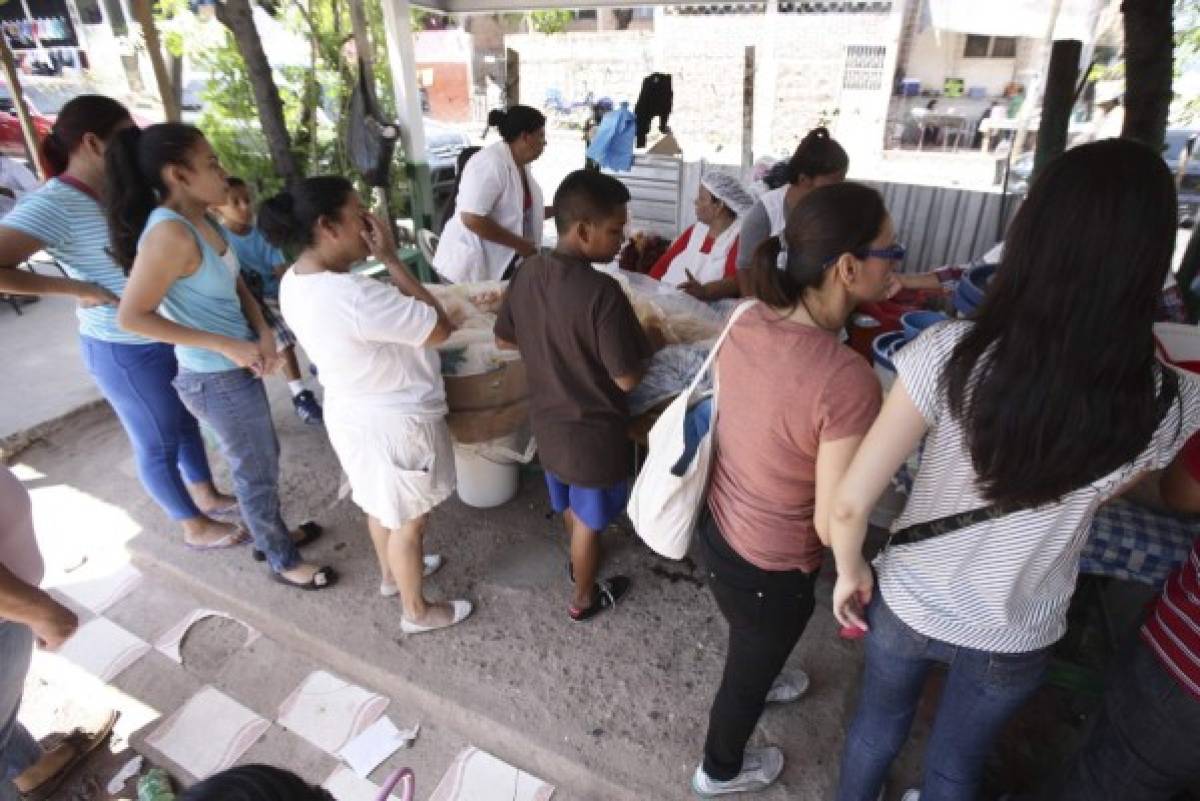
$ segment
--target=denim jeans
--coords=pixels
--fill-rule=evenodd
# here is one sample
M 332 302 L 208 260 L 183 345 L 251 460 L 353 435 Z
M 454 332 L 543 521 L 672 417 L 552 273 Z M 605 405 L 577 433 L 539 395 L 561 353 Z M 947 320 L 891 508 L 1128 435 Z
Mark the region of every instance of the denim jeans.
M 1094 801 L 1098 799 L 1119 799 L 1123 801 L 1167 801 L 1194 783 L 1200 774 L 1200 700 L 1185 690 L 1145 643 L 1138 638 L 1123 650 L 1108 681 L 1103 706 L 1084 745 L 1055 784 L 1044 789 L 1038 798 L 1048 801 Z
M 187 409 L 214 432 L 232 472 L 234 489 L 243 517 L 250 529 L 256 548 L 265 554 L 270 565 L 277 573 L 289 569 L 302 561 L 281 515 L 278 488 L 279 468 L 278 463 L 279 447 L 263 382 L 245 369 L 207 373 L 181 370 L 173 383 Z
M 164 344 L 135 345 L 111 343 L 81 335 L 80 340 L 82 356 L 86 367 L 121 422 L 132 444 L 139 477 L 146 490 L 172 520 L 185 520 L 198 517 L 201 513 L 190 497 L 184 482 L 197 483 L 211 480 L 211 473 L 197 421 L 181 402 L 171 382 L 179 371 L 173 348 Z
M 710 778 L 723 782 L 735 778 L 741 771 L 744 751 L 763 711 L 767 695 L 805 629 L 815 607 L 814 592 L 817 574 L 797 570 L 765 571 L 742 559 L 727 543 L 710 513 L 702 517 L 698 539 L 709 585 L 721 613 L 730 628 L 723 677 L 712 705 L 704 750 L 703 769 Z
M 1012 715 L 1039 688 L 1049 661 L 1049 648 L 1015 654 L 986 652 L 957 646 L 921 635 L 897 618 L 877 591 L 869 608 L 864 677 L 858 708 L 849 730 L 842 757 L 838 801 L 876 801 L 891 763 L 905 742 L 929 671 L 939 662 L 949 668 L 925 756 L 920 801 L 976 801 L 985 760 L 997 734 Z
M 37 761 L 41 754 L 40 746 L 17 720 L 18 713 L 32 654 L 33 635 L 29 626 L 0 618 L 0 801 L 20 801 L 21 796 L 11 780 Z

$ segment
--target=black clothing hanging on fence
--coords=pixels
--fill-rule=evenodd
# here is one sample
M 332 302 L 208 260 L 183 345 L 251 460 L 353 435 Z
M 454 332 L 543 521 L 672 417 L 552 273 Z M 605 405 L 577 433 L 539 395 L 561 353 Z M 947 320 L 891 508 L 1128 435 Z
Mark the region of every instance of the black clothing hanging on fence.
M 672 110 L 673 100 L 672 78 L 670 74 L 653 73 L 644 78 L 635 108 L 636 123 L 636 143 L 639 148 L 645 147 L 647 135 L 650 129 L 651 121 L 656 116 L 660 118 L 659 129 L 663 134 L 670 133 L 668 122 Z

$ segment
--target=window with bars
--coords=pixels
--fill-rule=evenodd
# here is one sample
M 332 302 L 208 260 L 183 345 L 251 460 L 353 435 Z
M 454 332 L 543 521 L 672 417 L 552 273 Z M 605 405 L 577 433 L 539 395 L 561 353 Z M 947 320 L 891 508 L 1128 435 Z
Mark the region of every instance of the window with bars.
M 876 90 L 882 88 L 884 64 L 886 56 L 886 46 L 878 45 L 847 45 L 846 50 L 846 57 L 843 82 L 843 88 L 855 90 Z
M 1015 58 L 1017 45 L 1016 37 L 987 36 L 983 35 L 968 34 L 965 41 L 963 56 L 967 58 Z

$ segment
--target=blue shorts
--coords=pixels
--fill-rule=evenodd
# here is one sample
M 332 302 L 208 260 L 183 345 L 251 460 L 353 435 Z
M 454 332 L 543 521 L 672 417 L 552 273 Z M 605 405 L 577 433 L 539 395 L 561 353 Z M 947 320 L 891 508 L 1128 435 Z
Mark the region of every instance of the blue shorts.
M 627 479 L 605 488 L 589 488 L 574 486 L 564 483 L 550 472 L 544 471 L 552 509 L 559 514 L 565 513 L 568 508 L 586 525 L 593 531 L 600 532 L 606 528 L 625 510 L 629 496 L 629 483 Z

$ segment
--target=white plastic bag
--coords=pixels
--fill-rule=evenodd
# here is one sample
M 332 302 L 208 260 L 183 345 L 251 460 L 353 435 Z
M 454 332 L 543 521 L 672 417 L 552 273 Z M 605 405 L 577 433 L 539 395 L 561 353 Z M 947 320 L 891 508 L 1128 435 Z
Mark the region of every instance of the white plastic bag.
M 699 389 L 704 376 L 712 367 L 721 346 L 739 317 L 753 305 L 753 301 L 738 306 L 691 385 L 669 405 L 649 432 L 647 458 L 635 481 L 627 508 L 628 515 L 639 535 L 652 550 L 666 558 L 681 559 L 685 556 L 700 514 L 708 484 L 719 395 L 719 381 L 715 380 L 712 396 Z

